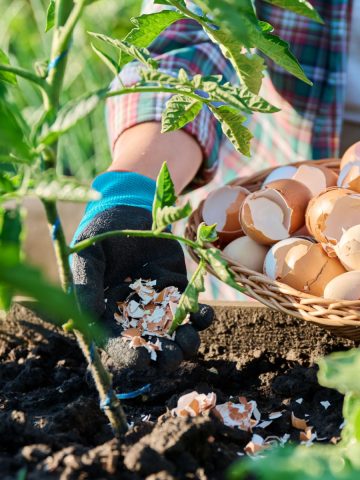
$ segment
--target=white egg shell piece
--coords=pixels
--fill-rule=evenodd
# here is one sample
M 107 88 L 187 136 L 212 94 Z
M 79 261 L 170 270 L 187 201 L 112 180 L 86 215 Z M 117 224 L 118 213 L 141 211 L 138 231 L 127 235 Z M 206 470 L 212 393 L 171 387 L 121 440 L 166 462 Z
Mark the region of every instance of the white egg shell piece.
M 278 180 L 287 179 L 291 179 L 296 172 L 297 170 L 298 169 L 294 166 L 283 166 L 275 169 L 267 176 L 263 183 L 263 187 L 269 183 Z
M 345 164 L 340 172 L 337 184 L 339 187 L 346 188 L 353 190 L 360 193 L 360 161 L 356 161 Z
M 290 250 L 297 246 L 302 246 L 306 251 L 313 243 L 312 241 L 302 238 L 294 238 L 296 237 L 283 240 L 273 245 L 266 255 L 263 268 L 264 274 L 270 278 L 275 280 L 279 279 L 285 275 L 285 271 L 292 267 L 296 259 L 304 253 L 301 248 L 296 255 L 290 257 L 290 265 L 287 264 L 287 256 Z
M 336 277 L 329 282 L 325 288 L 324 293 L 324 298 L 338 300 L 348 300 L 353 301 L 360 300 L 360 271 L 350 271 L 342 274 Z
M 343 265 L 348 271 L 355 270 L 360 270 L 360 225 L 355 225 L 344 232 L 341 237 L 339 242 L 335 247 L 335 251 L 339 259 Z
M 332 210 L 325 221 L 325 227 L 323 231 L 323 234 L 329 243 L 336 245 L 340 240 L 343 234 L 343 232 L 356 225 L 360 225 L 360 195 L 355 193 L 341 197 L 336 201 Z
M 327 179 L 324 172 L 321 169 L 314 166 L 304 164 L 304 165 L 299 166 L 295 173 L 292 177 L 292 179 L 304 184 L 311 192 L 313 197 L 317 195 L 321 192 L 327 188 Z
M 223 253 L 235 263 L 239 264 L 251 270 L 262 273 L 263 265 L 265 257 L 269 249 L 268 247 L 259 244 L 246 235 L 233 241 L 224 248 Z

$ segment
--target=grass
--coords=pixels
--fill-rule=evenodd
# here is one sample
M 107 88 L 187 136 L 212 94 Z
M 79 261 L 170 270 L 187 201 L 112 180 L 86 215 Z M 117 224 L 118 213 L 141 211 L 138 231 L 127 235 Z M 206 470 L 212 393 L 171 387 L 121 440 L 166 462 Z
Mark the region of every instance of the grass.
M 130 18 L 139 14 L 141 0 L 99 0 L 87 7 L 83 18 L 75 32 L 73 44 L 69 57 L 69 62 L 62 99 L 62 103 L 82 95 L 85 91 L 94 90 L 108 84 L 112 79 L 112 74 L 101 62 L 91 48 L 90 44 L 91 40 L 86 31 L 102 32 L 117 38 L 122 38 L 131 27 Z M 11 63 L 34 69 L 36 61 L 40 63 L 50 58 L 50 33 L 45 33 L 47 0 L 0 0 L 0 48 L 9 53 Z M 106 130 L 104 109 L 102 105 L 66 135 L 60 144 L 59 172 L 72 174 L 80 180 L 90 180 L 110 164 L 110 155 Z M 7 95 L 22 107 L 23 115 L 30 125 L 38 118 L 41 101 L 40 94 L 30 83 L 19 80 L 22 90 L 12 87 L 8 88 Z

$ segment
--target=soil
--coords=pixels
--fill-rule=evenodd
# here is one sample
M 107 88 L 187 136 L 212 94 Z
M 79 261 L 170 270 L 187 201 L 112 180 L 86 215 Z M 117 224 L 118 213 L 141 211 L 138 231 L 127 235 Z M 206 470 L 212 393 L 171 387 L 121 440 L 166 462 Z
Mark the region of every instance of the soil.
M 142 397 L 124 402 L 124 407 L 132 426 L 120 443 L 114 439 L 106 419 L 99 408 L 97 394 L 87 375 L 86 364 L 72 336 L 43 321 L 23 306 L 16 305 L 0 325 L 0 477 L 4 480 L 81 479 L 165 480 L 176 479 L 224 479 L 227 467 L 234 461 L 240 459 L 245 446 L 251 439 L 252 433 L 226 427 L 216 417 L 174 418 L 169 412 L 182 394 L 195 390 L 202 393 L 216 392 L 218 404 L 242 396 L 256 401 L 263 420 L 273 411 L 282 411 L 282 416 L 263 429 L 255 427 L 253 431 L 263 437 L 290 434 L 292 442 L 299 442 L 299 431 L 291 426 L 291 412 L 301 418 L 306 418 L 323 442 L 339 436 L 342 419 L 342 396 L 335 391 L 321 387 L 317 381 L 317 368 L 314 363 L 319 356 L 355 346 L 352 342 L 334 337 L 317 327 L 262 308 L 250 307 L 217 308 L 217 319 L 212 327 L 202 334 L 201 352 L 196 361 L 184 363 L 176 373 L 153 380 L 150 392 Z M 126 392 L 142 384 L 127 373 L 116 380 L 117 390 Z M 321 401 L 331 402 L 326 410 Z

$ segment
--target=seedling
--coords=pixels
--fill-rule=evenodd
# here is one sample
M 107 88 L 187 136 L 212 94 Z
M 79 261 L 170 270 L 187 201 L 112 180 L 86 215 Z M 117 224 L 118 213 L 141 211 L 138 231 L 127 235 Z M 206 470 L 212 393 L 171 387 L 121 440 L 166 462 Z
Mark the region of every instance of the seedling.
M 173 235 L 165 230 L 167 226 L 192 213 L 189 205 L 180 208 L 173 205 L 176 199 L 167 167 L 163 166 L 158 179 L 153 211 L 153 224 L 151 232 L 131 231 L 110 232 L 79 243 L 70 248 L 66 243 L 62 224 L 58 214 L 57 205 L 58 200 L 84 201 L 97 199 L 97 194 L 74 179 L 60 176 L 57 172 L 58 146 L 62 136 L 108 97 L 138 92 L 164 92 L 172 95 L 163 114 L 162 131 L 167 132 L 181 128 L 196 118 L 203 106 L 207 107 L 219 121 L 225 134 L 243 155 L 249 155 L 251 134 L 243 124 L 247 115 L 253 112 L 271 113 L 279 110 L 258 95 L 264 70 L 264 59 L 250 49 L 255 48 L 305 82 L 310 83 L 286 43 L 272 33 L 272 26 L 258 19 L 251 0 L 240 3 L 232 0 L 195 0 L 197 10 L 189 9 L 183 0 L 158 0 L 175 10 L 140 16 L 133 20 L 134 28 L 123 40 L 113 39 L 101 33 L 89 33 L 89 38 L 95 42 L 91 48 L 115 75 L 130 61 L 137 60 L 142 67 L 139 82 L 133 86 L 113 91 L 106 86 L 63 104 L 61 96 L 67 61 L 71 48 L 73 32 L 85 8 L 92 0 L 50 0 L 45 29 L 51 37 L 51 56 L 46 65 L 38 63 L 35 72 L 10 63 L 7 55 L 0 49 L 0 81 L 11 85 L 6 96 L 0 99 L 0 159 L 4 167 L 0 174 L 0 201 L 14 200 L 17 206 L 11 211 L 0 209 L 0 305 L 4 310 L 10 306 L 13 292 L 19 290 L 37 299 L 43 308 L 61 323 L 66 322 L 66 329 L 72 329 L 89 364 L 103 406 L 116 435 L 127 429 L 126 419 L 119 402 L 112 389 L 110 376 L 101 363 L 94 342 L 99 334 L 100 327 L 86 315 L 78 310 L 71 291 L 72 281 L 68 258 L 71 253 L 78 252 L 95 242 L 116 235 L 152 237 L 177 240 L 192 247 L 200 257 L 199 264 L 181 298 L 170 332 L 174 332 L 188 313 L 198 308 L 198 293 L 204 289 L 203 279 L 207 265 L 214 269 L 222 280 L 235 288 L 239 289 L 217 248 L 205 248 L 205 243 L 215 240 L 215 226 L 200 225 L 196 241 Z M 186 19 L 195 21 L 221 49 L 234 68 L 240 80 L 241 86 L 225 83 L 221 75 L 191 77 L 182 69 L 177 76 L 167 75 L 158 70 L 158 64 L 146 48 L 165 29 L 176 21 Z M 44 206 L 55 251 L 63 292 L 47 283 L 38 272 L 23 262 L 21 252 L 21 200 L 28 195 L 39 197 Z M 18 76 L 31 83 L 41 92 L 43 102 L 41 114 L 36 122 L 30 125 L 11 97 L 11 88 L 20 88 L 17 81 Z M 317 21 L 322 21 L 309 2 L 298 0 L 287 2 L 279 0 L 267 0 L 268 2 L 288 9 Z M 115 51 L 117 58 L 102 49 L 103 43 Z

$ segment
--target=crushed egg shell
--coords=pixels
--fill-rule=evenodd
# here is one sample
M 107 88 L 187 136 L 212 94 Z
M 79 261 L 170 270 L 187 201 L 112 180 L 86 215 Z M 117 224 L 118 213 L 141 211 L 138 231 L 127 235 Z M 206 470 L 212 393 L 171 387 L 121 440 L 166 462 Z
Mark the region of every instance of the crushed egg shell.
M 271 447 L 271 445 L 265 442 L 265 441 L 260 435 L 254 434 L 251 441 L 247 444 L 244 448 L 245 453 L 249 455 L 255 455 Z
M 232 402 L 228 402 L 218 405 L 214 408 L 213 412 L 226 426 L 233 427 L 237 427 L 242 430 L 249 431 L 255 426 L 257 425 L 260 419 L 260 413 L 257 408 L 255 401 L 248 401 L 243 397 L 239 398 L 240 403 L 236 404 Z
M 292 411 L 291 416 L 291 422 L 293 427 L 297 429 L 305 431 L 308 427 L 306 420 L 296 417 Z
M 206 395 L 204 394 L 200 394 L 196 391 L 192 392 L 182 396 L 178 399 L 177 408 L 172 409 L 171 413 L 173 416 L 186 417 L 194 417 L 205 414 L 214 408 L 216 404 L 216 394 L 212 392 Z

